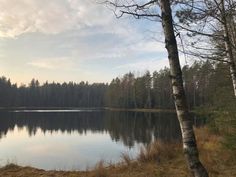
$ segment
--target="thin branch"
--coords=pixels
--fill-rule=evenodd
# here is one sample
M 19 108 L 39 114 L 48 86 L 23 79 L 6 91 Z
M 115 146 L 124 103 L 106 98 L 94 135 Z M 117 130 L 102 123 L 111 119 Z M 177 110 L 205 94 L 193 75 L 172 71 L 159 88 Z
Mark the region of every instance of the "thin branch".
M 202 59 L 206 59 L 205 60 L 207 59 L 215 61 L 218 61 L 226 63 L 231 64 L 231 62 L 227 60 L 222 59 L 218 59 L 214 57 L 211 57 L 207 55 L 206 56 L 192 52 L 182 51 L 184 50 L 179 50 L 181 53 L 192 56 Z
M 141 14 L 127 11 L 120 10 L 120 11 L 122 14 L 126 14 L 131 15 L 138 18 L 143 17 L 156 17 L 160 18 L 162 17 L 158 14 Z
M 176 22 L 174 25 L 181 28 L 182 29 L 183 29 L 190 32 L 205 36 L 211 37 L 215 37 L 221 39 L 222 39 L 222 35 L 217 35 L 208 33 L 204 33 L 199 31 L 193 30 L 189 28 L 185 27 L 181 25 L 178 25 Z

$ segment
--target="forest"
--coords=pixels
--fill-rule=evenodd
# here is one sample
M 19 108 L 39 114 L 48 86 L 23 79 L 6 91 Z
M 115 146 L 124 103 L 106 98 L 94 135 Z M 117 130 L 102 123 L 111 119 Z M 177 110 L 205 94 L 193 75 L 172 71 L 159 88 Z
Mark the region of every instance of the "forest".
M 103 83 L 96 83 L 90 84 L 87 82 L 73 83 L 75 82 L 63 83 L 47 83 L 40 84 L 38 80 L 34 79 L 26 86 L 24 85 L 18 86 L 5 77 L 0 78 L 0 106 L 3 107 L 92 107 L 131 108 L 144 108 L 167 109 L 174 109 L 173 99 L 170 80 L 170 72 L 168 68 L 161 69 L 163 70 L 153 72 L 147 71 L 142 76 L 136 76 L 131 72 L 125 74 L 120 78 L 114 78 L 109 84 Z M 226 98 L 228 103 L 233 102 L 233 91 L 228 66 L 221 62 L 213 62 L 208 60 L 206 61 L 197 61 L 190 66 L 186 65 L 182 67 L 184 86 L 188 102 L 188 105 L 190 109 L 206 106 L 210 107 L 220 105 L 225 102 Z

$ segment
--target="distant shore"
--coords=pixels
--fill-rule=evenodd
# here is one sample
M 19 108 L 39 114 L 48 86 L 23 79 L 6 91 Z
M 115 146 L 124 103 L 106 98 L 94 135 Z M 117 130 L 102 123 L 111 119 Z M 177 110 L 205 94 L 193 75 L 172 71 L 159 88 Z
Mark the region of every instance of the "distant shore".
M 157 109 L 141 108 L 134 108 L 130 109 L 126 108 L 114 108 L 106 107 L 103 109 L 113 111 L 121 111 L 136 112 L 175 112 L 175 110 L 173 109 Z
M 101 109 L 102 110 L 106 108 L 100 107 L 0 107 L 0 110 L 4 110 L 2 111 L 7 110 L 97 110 Z
M 116 111 L 120 111 L 137 112 L 175 112 L 175 110 L 173 109 L 160 109 L 138 108 L 121 108 L 103 107 L 0 107 L 0 111 L 11 110 L 103 110 Z

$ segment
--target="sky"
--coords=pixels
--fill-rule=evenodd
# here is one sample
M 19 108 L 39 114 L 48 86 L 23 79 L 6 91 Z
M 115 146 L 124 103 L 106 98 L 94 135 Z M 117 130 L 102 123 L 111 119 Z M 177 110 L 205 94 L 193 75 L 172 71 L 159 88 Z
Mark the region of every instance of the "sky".
M 127 16 L 119 19 L 115 18 L 113 12 L 104 5 L 98 3 L 94 0 L 0 0 L 0 75 L 10 78 L 12 82 L 28 84 L 32 78 L 36 78 L 42 83 L 46 81 L 64 82 L 75 81 L 73 82 L 88 81 L 89 83 L 98 82 L 109 82 L 116 77 L 120 77 L 124 74 L 130 71 L 138 75 L 143 74 L 146 70 L 155 71 L 168 66 L 168 61 L 163 38 L 161 24 L 157 22 L 153 22 L 145 20 L 137 20 Z M 181 64 L 185 64 L 185 58 L 181 56 Z

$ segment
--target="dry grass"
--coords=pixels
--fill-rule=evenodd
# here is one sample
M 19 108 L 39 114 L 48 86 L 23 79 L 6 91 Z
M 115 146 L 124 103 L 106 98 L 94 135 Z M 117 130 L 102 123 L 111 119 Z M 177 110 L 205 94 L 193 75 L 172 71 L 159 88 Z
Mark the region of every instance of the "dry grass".
M 130 154 L 122 153 L 121 156 L 122 159 L 125 164 L 129 166 L 129 164 L 130 166 L 133 161 L 131 157 L 128 155 Z
M 94 170 L 92 171 L 93 173 L 93 175 L 91 176 L 96 177 L 108 177 L 108 173 L 107 170 L 104 165 L 104 161 L 100 161 L 96 166 Z
M 236 175 L 236 152 L 232 150 L 225 148 L 222 144 L 223 139 L 221 136 L 214 134 L 211 133 L 208 128 L 204 127 L 205 128 L 196 129 L 195 131 L 197 136 L 196 137 L 198 143 L 198 147 L 200 152 L 200 156 L 202 160 L 209 172 L 211 177 L 235 177 Z
M 69 172 L 57 171 L 46 171 L 33 168 L 29 167 L 21 167 L 14 165 L 9 165 L 4 167 L 0 169 L 0 177 L 176 177 L 189 177 L 191 176 L 188 172 L 184 157 L 183 158 L 182 148 L 180 144 L 167 144 L 159 142 L 156 142 L 144 148 L 142 148 L 139 156 L 137 160 L 133 160 L 126 154 L 122 154 L 122 156 L 124 163 L 108 166 L 110 167 L 105 167 L 102 161 L 98 163 L 94 170 L 85 172 L 79 172 L 73 171 Z M 236 177 L 236 152 L 226 149 L 221 145 L 222 138 L 220 136 L 212 134 L 207 128 L 202 128 L 200 129 L 196 129 L 196 137 L 198 142 L 198 146 L 200 151 L 200 157 L 204 165 L 205 165 L 209 172 L 210 177 Z
M 166 144 L 162 142 L 158 141 L 156 141 L 145 147 L 141 148 L 140 153 L 137 160 L 141 162 L 155 162 L 159 163 L 162 161 L 170 160 L 174 158 L 178 153 L 177 151 L 179 150 L 180 144 L 172 143 L 174 144 Z

